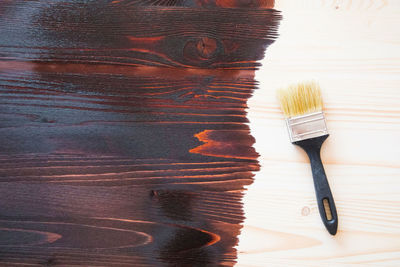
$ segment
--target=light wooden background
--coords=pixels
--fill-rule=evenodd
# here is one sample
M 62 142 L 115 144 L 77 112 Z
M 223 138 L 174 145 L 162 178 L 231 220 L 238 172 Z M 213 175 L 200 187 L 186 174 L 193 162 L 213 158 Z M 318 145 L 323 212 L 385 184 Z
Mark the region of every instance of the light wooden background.
M 281 10 L 284 18 L 280 28 L 280 38 L 268 50 L 262 68 L 257 75 L 261 87 L 250 101 L 249 115 L 252 134 L 256 139 L 256 149 L 261 155 L 262 170 L 256 174 L 255 181 L 249 188 L 244 199 L 246 220 L 239 239 L 238 252 L 238 266 L 355 266 L 400 266 L 400 61 L 400 0 L 346 0 L 342 1 L 314 0 L 276 0 L 276 9 Z M 339 218 L 339 231 L 335 237 L 330 236 L 321 222 L 315 200 L 311 174 L 305 153 L 298 148 L 290 144 L 282 115 L 275 97 L 275 89 L 291 82 L 307 79 L 315 79 L 321 83 L 328 126 L 331 134 L 323 148 L 322 155 L 328 177 L 336 202 Z

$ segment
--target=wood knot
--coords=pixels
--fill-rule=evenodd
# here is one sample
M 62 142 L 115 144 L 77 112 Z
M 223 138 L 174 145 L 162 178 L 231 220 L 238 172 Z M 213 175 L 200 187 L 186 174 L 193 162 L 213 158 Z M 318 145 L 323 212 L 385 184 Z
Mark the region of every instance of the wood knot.
M 215 39 L 207 37 L 203 37 L 198 41 L 196 46 L 199 55 L 204 58 L 211 58 L 215 53 L 217 49 L 217 42 Z
M 207 67 L 211 64 L 217 59 L 219 55 L 223 54 L 224 50 L 223 45 L 220 41 L 214 38 L 208 37 L 197 37 L 188 39 L 184 45 L 183 54 L 184 58 L 188 64 L 195 66 L 202 67 Z
M 302 216 L 308 216 L 310 213 L 310 208 L 308 206 L 304 206 L 301 211 Z

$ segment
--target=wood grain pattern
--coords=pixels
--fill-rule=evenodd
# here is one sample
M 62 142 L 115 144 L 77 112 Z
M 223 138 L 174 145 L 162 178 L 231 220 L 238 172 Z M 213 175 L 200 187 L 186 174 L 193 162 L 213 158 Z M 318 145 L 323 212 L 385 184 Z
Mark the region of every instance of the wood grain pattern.
M 243 216 L 240 200 L 243 186 L 252 183 L 253 172 L 259 169 L 245 117 L 246 98 L 254 86 L 253 79 L 245 79 L 243 85 L 236 81 L 193 77 L 186 79 L 157 79 L 153 77 L 124 77 L 120 75 L 90 75 L 40 72 L 20 73 L 14 70 L 10 73 L 2 72 L 1 91 L 2 97 L 1 108 L 2 120 L 0 148 L 3 153 L 0 172 L 1 194 L 2 237 L 9 241 L 1 249 L 2 258 L 11 261 L 8 252 L 17 251 L 20 257 L 39 264 L 46 255 L 60 264 L 83 264 L 96 265 L 101 263 L 82 256 L 77 249 L 86 253 L 104 256 L 110 253 L 128 257 L 125 263 L 117 258 L 110 260 L 117 266 L 124 264 L 142 264 L 148 260 L 153 261 L 149 266 L 164 263 L 189 265 L 207 263 L 232 262 L 235 258 L 234 246 Z M 64 252 L 75 248 L 75 254 L 63 259 Z M 207 141 L 194 135 L 207 132 Z M 9 245 L 10 239 L 16 241 L 16 245 Z M 213 90 L 207 92 L 207 83 Z M 119 226 L 120 221 L 129 226 Z M 52 236 L 60 236 L 56 241 Z
M 136 66 L 217 68 L 236 69 L 253 69 L 258 66 L 257 60 L 262 59 L 266 46 L 270 45 L 276 36 L 276 29 L 279 14 L 271 9 L 203 9 L 183 7 L 139 7 L 117 3 L 107 3 L 89 2 L 83 5 L 80 1 L 72 2 L 22 1 L 1 2 L 5 13 L 0 20 L 0 59 L 7 60 L 46 62 L 106 64 Z
M 258 154 L 253 147 L 255 140 L 250 134 L 247 116 L 247 101 L 258 86 L 253 74 L 265 50 L 276 38 L 280 13 L 270 8 L 274 1 L 46 1 L 28 1 L 15 0 L 0 2 L 0 146 L 0 265 L 93 266 L 233 266 L 236 260 L 236 243 L 244 218 L 242 201 L 245 186 L 253 182 L 254 172 L 259 170 Z M 258 9 L 237 8 L 250 6 Z
M 375 266 L 400 266 L 400 195 L 399 135 L 400 131 L 399 86 L 400 31 L 398 27 L 400 6 L 400 1 L 363 0 L 325 1 L 312 0 L 292 1 L 276 1 L 276 8 L 282 11 L 283 19 L 280 28 L 280 37 L 268 50 L 267 57 L 256 77 L 260 82 L 260 87 L 249 102 L 249 116 L 251 133 L 256 139 L 255 148 L 260 154 L 260 169 L 244 198 L 246 220 L 239 239 L 237 266 Z M 323 147 L 322 157 L 338 210 L 339 230 L 335 237 L 330 237 L 319 218 L 309 164 L 304 152 L 290 144 L 283 119 L 275 94 L 275 88 L 306 79 L 317 79 L 322 86 L 326 117 L 330 135 Z
M 214 7 L 233 8 L 274 8 L 275 0 L 218 0 L 214 1 L 206 0 L 115 0 L 110 3 L 117 4 L 115 3 L 122 4 L 133 6 L 146 6 L 150 5 L 159 6 L 176 6 L 197 7 L 216 8 Z

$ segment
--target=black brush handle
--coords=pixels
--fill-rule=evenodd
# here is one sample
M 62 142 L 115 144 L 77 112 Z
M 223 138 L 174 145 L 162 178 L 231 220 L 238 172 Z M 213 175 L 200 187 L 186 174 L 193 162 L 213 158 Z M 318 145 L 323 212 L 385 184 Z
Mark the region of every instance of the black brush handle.
M 293 143 L 297 145 L 304 149 L 309 157 L 311 165 L 315 189 L 318 206 L 320 215 L 324 224 L 328 231 L 331 235 L 335 235 L 337 231 L 338 225 L 338 218 L 335 204 L 329 185 L 325 172 L 321 159 L 320 154 L 321 147 L 323 143 L 329 135 L 323 135 L 325 136 L 318 137 L 296 142 Z M 328 219 L 324 205 L 324 198 L 328 201 L 332 219 L 328 220 Z

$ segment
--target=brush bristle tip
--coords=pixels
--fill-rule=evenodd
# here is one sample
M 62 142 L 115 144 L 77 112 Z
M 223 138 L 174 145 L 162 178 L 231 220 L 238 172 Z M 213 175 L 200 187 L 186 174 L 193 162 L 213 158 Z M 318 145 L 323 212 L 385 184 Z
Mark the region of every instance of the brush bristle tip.
M 284 89 L 278 90 L 278 98 L 283 112 L 286 117 L 292 117 L 299 116 L 310 113 L 321 111 L 323 105 L 320 87 L 316 82 L 312 81 L 310 82 L 305 82 L 291 85 Z

